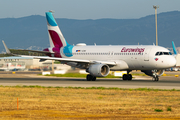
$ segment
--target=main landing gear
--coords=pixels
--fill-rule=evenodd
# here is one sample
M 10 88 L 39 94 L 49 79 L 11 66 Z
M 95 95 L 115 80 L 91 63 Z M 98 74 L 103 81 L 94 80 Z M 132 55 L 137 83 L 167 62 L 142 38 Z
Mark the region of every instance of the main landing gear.
M 86 76 L 86 80 L 89 81 L 96 81 L 96 77 L 89 74 Z
M 132 80 L 132 75 L 130 74 L 124 74 L 123 76 L 123 80 Z
M 124 79 L 122 80 L 132 80 L 132 75 L 128 73 L 132 71 L 127 71 L 127 74 L 124 74 L 122 78 Z

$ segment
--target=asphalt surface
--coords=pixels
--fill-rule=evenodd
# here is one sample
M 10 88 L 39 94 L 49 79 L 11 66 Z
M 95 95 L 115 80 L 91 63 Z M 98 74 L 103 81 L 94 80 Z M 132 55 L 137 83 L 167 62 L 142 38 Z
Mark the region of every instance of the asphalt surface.
M 86 81 L 86 79 L 84 78 L 66 78 L 52 77 L 42 76 L 34 74 L 0 74 L 0 85 L 6 86 L 27 85 L 32 85 L 47 86 L 51 86 L 56 87 L 54 86 L 69 87 L 67 86 L 76 87 L 105 87 L 109 88 L 109 87 L 128 88 L 145 88 L 164 89 L 179 89 L 180 91 L 180 75 L 179 77 L 171 76 L 163 76 L 159 78 L 161 79 L 157 82 L 152 81 L 152 78 L 147 76 L 134 76 L 133 80 L 131 81 L 124 81 L 120 78 L 111 79 L 99 78 L 98 77 L 96 81 Z

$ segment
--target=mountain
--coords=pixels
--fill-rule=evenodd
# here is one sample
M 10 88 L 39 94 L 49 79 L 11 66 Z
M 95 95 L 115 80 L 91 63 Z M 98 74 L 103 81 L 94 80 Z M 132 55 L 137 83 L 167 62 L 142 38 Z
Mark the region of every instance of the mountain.
M 86 20 L 64 19 L 56 18 L 57 22 L 60 27 L 63 34 L 69 44 L 85 43 L 91 45 L 95 43 L 98 45 L 132 45 L 134 44 L 151 45 L 156 42 L 155 29 L 155 18 L 153 14 L 148 16 L 137 19 L 102 19 L 92 20 L 90 19 Z M 6 18 L 0 19 L 0 40 L 4 40 L 9 48 L 21 48 L 25 49 L 29 48 L 36 49 L 42 49 L 50 46 L 49 44 L 46 19 L 44 16 L 36 15 L 29 16 L 20 18 Z M 158 35 L 159 45 L 166 47 L 171 47 L 171 41 L 175 42 L 176 46 L 180 46 L 180 27 L 179 29 L 180 21 L 180 11 L 173 11 L 171 12 L 167 12 L 158 14 Z M 4 49 L 3 45 L 0 42 L 0 51 L 3 51 Z

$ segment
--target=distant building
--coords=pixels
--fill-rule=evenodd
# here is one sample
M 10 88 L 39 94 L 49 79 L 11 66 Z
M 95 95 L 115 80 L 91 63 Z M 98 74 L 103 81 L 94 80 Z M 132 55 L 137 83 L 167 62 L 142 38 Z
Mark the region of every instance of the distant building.
M 15 69 L 22 69 L 20 70 L 29 69 L 39 69 L 45 67 L 49 67 L 47 66 L 52 64 L 52 60 L 47 60 L 43 62 L 39 62 L 39 59 L 34 59 L 30 57 L 3 57 L 1 58 L 0 59 L 0 70 L 7 70 L 7 71 Z

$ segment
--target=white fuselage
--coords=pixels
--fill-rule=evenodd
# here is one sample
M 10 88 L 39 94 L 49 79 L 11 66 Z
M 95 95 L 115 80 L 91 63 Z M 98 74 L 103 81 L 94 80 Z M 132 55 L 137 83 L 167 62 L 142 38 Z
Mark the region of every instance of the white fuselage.
M 96 61 L 113 61 L 118 63 L 119 62 L 123 64 L 119 64 L 119 67 L 111 68 L 111 70 L 124 70 L 122 69 L 129 70 L 145 70 L 160 69 L 164 69 L 172 67 L 176 64 L 176 61 L 174 57 L 170 54 L 169 50 L 163 47 L 158 46 L 154 46 L 150 45 L 149 46 L 139 45 L 130 45 L 126 46 L 124 45 L 114 46 L 108 45 L 110 46 L 74 46 L 72 49 L 72 53 L 69 53 L 61 52 L 62 57 L 66 57 L 67 55 L 72 54 L 72 56 L 67 58 L 78 59 Z M 126 63 L 128 67 L 126 68 L 120 68 L 125 64 L 121 62 L 122 61 Z M 162 55 L 156 55 L 157 52 L 161 52 L 165 54 Z

